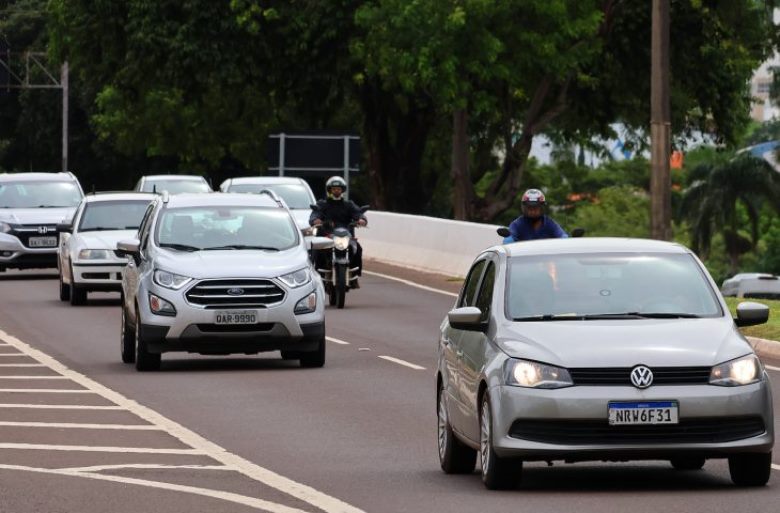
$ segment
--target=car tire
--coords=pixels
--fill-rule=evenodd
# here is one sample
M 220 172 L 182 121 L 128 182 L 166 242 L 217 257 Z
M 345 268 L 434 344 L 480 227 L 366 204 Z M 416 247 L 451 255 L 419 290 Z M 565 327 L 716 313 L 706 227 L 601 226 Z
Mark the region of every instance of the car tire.
M 69 284 L 65 284 L 63 278 L 62 273 L 60 273 L 59 278 L 59 299 L 62 301 L 69 301 L 71 293 L 70 286 Z
M 476 464 L 477 455 L 477 451 L 467 446 L 457 439 L 452 430 L 449 420 L 446 405 L 444 388 L 440 385 L 438 395 L 437 416 L 438 451 L 441 469 L 447 474 L 468 474 L 473 472 Z
M 705 458 L 696 456 L 683 456 L 681 457 L 673 458 L 669 461 L 674 469 L 680 471 L 693 471 L 702 469 L 705 463 Z
M 73 306 L 81 306 L 86 304 L 87 297 L 87 293 L 86 289 L 78 287 L 73 283 L 70 287 L 70 304 Z
M 6 271 L 6 268 L 4 266 L 0 266 L 0 273 L 2 273 Z
M 493 428 L 492 411 L 488 394 L 486 392 L 483 397 L 480 412 L 480 440 L 481 474 L 483 483 L 489 490 L 503 490 L 512 488 L 520 482 L 522 475 L 522 460 L 501 458 L 495 452 L 493 444 Z
M 301 367 L 308 368 L 319 368 L 324 366 L 326 355 L 326 341 L 324 335 L 318 342 L 317 348 L 313 351 L 300 353 L 300 357 L 299 359 Z
M 299 360 L 301 357 L 301 353 L 296 351 L 289 351 L 283 350 L 282 349 L 281 354 L 282 359 L 287 360 Z
M 772 465 L 772 452 L 767 453 L 752 453 L 736 454 L 728 457 L 729 470 L 732 481 L 735 485 L 750 487 L 764 486 L 769 481 Z
M 156 371 L 160 369 L 161 363 L 161 354 L 157 353 L 149 353 L 147 345 L 147 341 L 144 336 L 142 327 L 140 322 L 137 320 L 134 331 L 135 344 L 135 364 L 136 370 L 141 372 L 150 371 Z
M 121 358 L 124 363 L 131 364 L 135 362 L 135 328 L 129 325 L 127 318 L 127 313 L 124 304 L 124 299 L 122 299 L 121 316 L 120 346 Z

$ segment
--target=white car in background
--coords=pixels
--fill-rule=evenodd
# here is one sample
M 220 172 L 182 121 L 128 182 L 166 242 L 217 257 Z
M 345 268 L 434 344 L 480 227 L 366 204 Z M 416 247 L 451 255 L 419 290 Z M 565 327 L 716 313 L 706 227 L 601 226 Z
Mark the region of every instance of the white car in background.
M 241 193 L 258 193 L 265 189 L 270 190 L 277 194 L 286 204 L 294 218 L 298 227 L 304 229 L 309 227 L 309 218 L 311 214 L 311 204 L 316 203 L 316 199 L 308 183 L 301 178 L 290 177 L 256 176 L 226 179 L 220 186 L 220 192 Z
M 85 197 L 74 214 L 72 223 L 63 223 L 57 227 L 62 234 L 58 250 L 59 288 L 59 296 L 62 301 L 70 301 L 72 305 L 84 305 L 89 291 L 121 291 L 121 273 L 128 259 L 115 253 L 117 241 L 135 236 L 145 213 L 153 199 L 158 197 L 154 194 L 129 192 L 92 194 Z
M 166 190 L 170 194 L 189 193 L 212 192 L 212 188 L 204 177 L 199 175 L 150 175 L 141 177 L 136 185 L 134 190 L 140 192 L 161 193 Z
M 780 297 L 780 277 L 767 273 L 740 273 L 724 281 L 721 286 L 721 292 L 724 296 L 775 299 Z

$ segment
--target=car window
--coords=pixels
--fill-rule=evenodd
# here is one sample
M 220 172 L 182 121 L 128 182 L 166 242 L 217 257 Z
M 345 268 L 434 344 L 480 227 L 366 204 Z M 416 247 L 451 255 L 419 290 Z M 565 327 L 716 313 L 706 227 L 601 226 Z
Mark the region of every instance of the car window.
M 72 182 L 58 181 L 47 182 L 43 181 L 21 181 L 19 182 L 8 182 L 0 183 L 0 208 L 69 208 L 76 207 L 82 199 L 82 193 L 76 184 Z
M 153 217 L 154 217 L 155 203 L 153 202 L 148 206 L 140 224 L 138 233 L 137 237 L 141 243 L 141 247 L 140 248 L 142 252 L 146 250 L 148 246 L 150 227 L 151 226 Z
M 166 209 L 158 223 L 157 240 L 159 246 L 185 250 L 201 249 L 208 250 L 222 249 L 227 250 L 257 249 L 280 250 L 289 249 L 298 243 L 298 230 L 288 212 L 282 209 L 246 206 L 211 206 L 199 207 Z
M 547 315 L 563 315 L 616 314 L 631 312 L 651 314 L 664 314 L 679 313 L 700 316 L 718 316 L 722 314 L 718 301 L 703 271 L 691 255 L 659 253 L 612 253 L 608 254 L 569 254 L 514 257 L 510 261 L 507 282 L 507 314 L 511 319 Z
M 82 232 L 91 231 L 120 230 L 138 229 L 149 204 L 149 200 L 126 200 L 121 201 L 105 201 L 86 203 L 79 224 L 78 231 Z
M 229 187 L 227 192 L 244 193 L 258 193 L 265 189 L 271 190 L 280 196 L 290 209 L 309 209 L 313 200 L 308 190 L 304 185 L 298 184 L 234 184 Z
M 143 185 L 142 192 L 153 192 L 160 193 L 165 190 L 171 194 L 188 193 L 211 192 L 211 188 L 204 181 L 198 180 L 146 180 Z
M 480 260 L 471 269 L 463 287 L 458 305 L 460 307 L 469 306 L 473 306 L 479 280 L 486 262 L 485 260 Z
M 485 322 L 489 319 L 495 281 L 495 265 L 491 260 L 487 265 L 476 302 L 475 306 L 481 310 L 482 312 L 481 322 Z

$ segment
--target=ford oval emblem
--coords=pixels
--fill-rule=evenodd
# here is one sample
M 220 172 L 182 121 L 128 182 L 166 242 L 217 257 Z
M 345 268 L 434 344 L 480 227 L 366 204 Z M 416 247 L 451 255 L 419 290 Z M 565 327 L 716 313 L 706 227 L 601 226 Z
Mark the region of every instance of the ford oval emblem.
M 227 294 L 233 296 L 240 296 L 244 294 L 244 289 L 240 288 L 231 288 L 227 290 Z

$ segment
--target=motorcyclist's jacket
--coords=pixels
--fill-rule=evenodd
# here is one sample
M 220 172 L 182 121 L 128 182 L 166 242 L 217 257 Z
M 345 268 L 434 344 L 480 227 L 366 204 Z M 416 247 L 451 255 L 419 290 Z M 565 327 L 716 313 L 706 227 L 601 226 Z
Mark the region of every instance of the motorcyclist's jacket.
M 332 223 L 334 227 L 349 227 L 350 223 L 355 222 L 362 218 L 365 219 L 365 216 L 354 202 L 346 199 L 336 200 L 330 198 L 326 199 L 322 199 L 317 202 L 318 210 L 313 210 L 308 223 L 312 226 L 316 219 L 322 220 L 324 224 Z M 332 231 L 332 227 L 325 227 L 328 232 Z
M 520 216 L 511 223 L 509 227 L 511 238 L 515 241 L 522 241 L 552 238 L 568 238 L 568 234 L 552 219 L 545 215 L 542 218 L 542 222 L 538 229 L 534 229 L 532 220 L 524 216 Z

